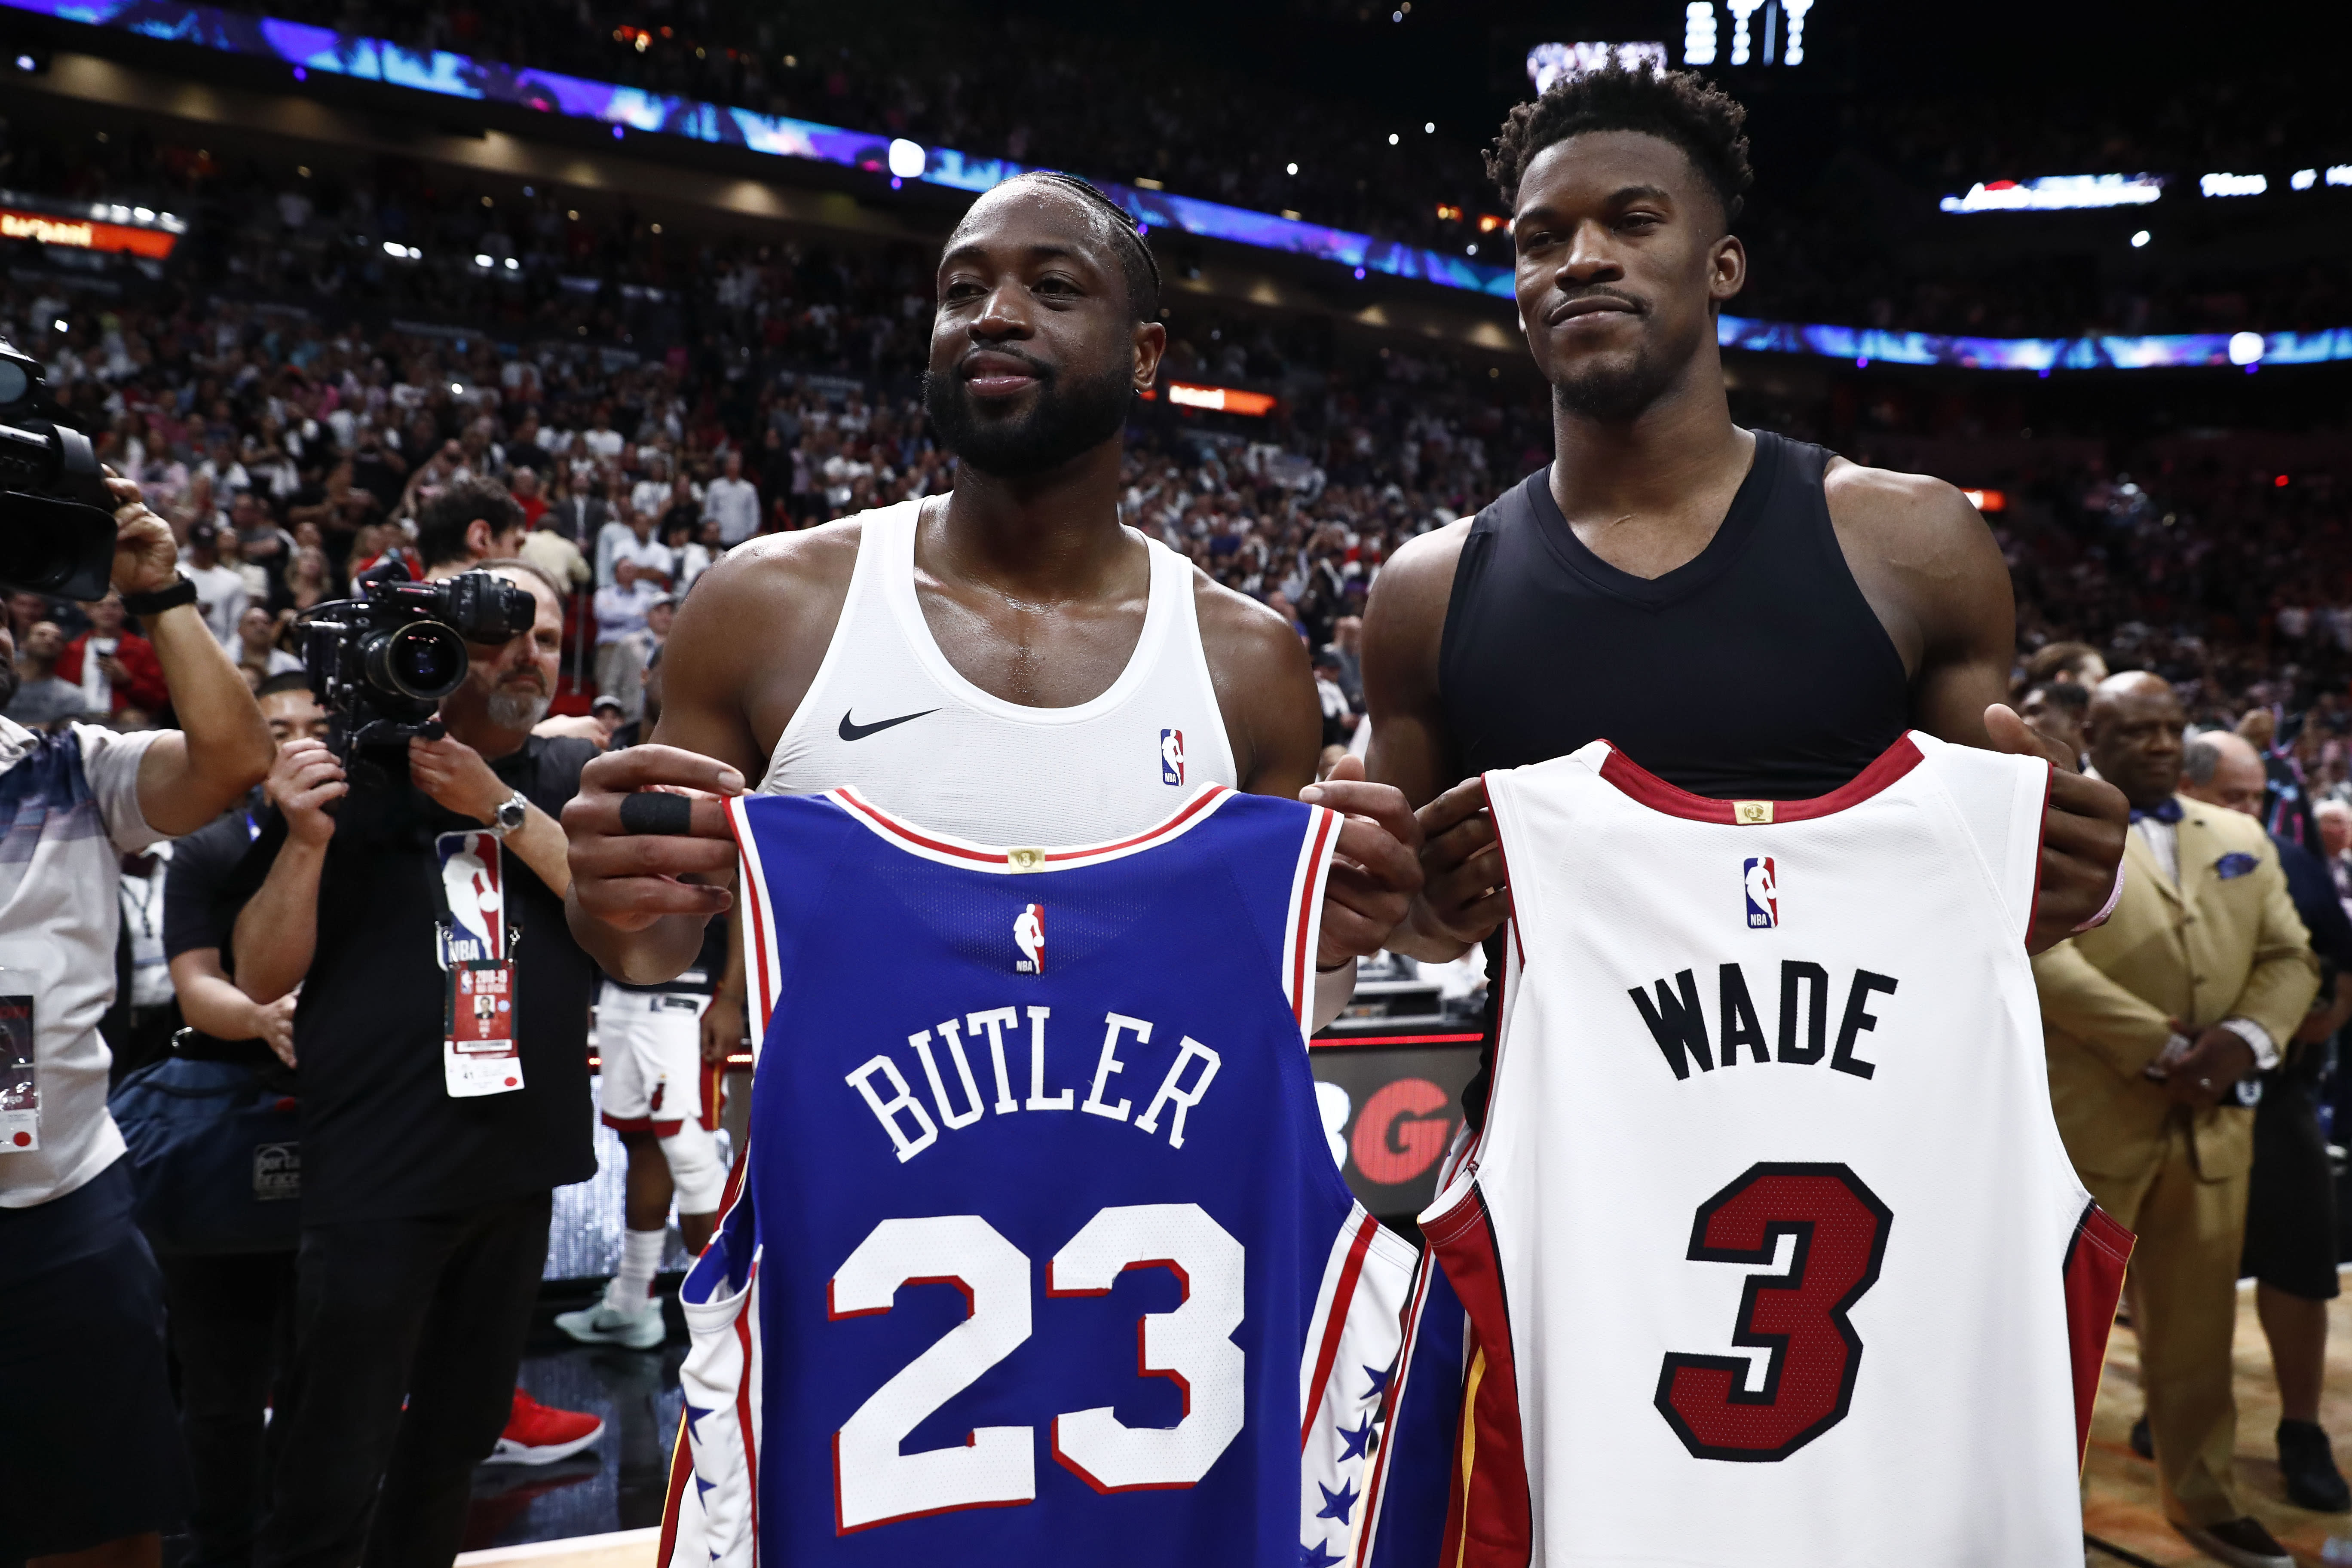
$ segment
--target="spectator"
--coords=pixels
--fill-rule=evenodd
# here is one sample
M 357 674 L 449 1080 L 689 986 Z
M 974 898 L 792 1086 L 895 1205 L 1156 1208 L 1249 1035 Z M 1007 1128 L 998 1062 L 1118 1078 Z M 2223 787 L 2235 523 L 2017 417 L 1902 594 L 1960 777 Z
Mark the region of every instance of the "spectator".
M 729 549 L 753 536 L 759 531 L 761 513 L 760 490 L 743 476 L 743 457 L 740 448 L 731 447 L 725 456 L 722 474 L 707 487 L 703 505 L 703 516 L 718 522 L 719 545 Z
M 127 629 L 121 596 L 110 590 L 104 598 L 81 606 L 91 626 L 88 631 L 67 645 L 58 662 L 58 676 L 81 686 L 81 712 L 93 722 L 103 721 L 129 706 L 151 711 L 163 710 L 168 703 L 163 674 L 153 647 L 142 637 Z
M 2308 784 L 2294 755 L 2294 733 L 2303 727 L 2298 718 L 2284 740 L 2278 712 L 2269 706 L 2247 710 L 2237 724 L 2237 733 L 2254 747 L 2263 759 L 2267 780 L 2265 798 L 2259 815 L 2272 835 L 2300 846 L 2316 846 L 2320 840 Z
M 505 488 L 491 480 L 469 478 L 453 482 L 435 494 L 416 513 L 416 552 L 427 579 L 448 578 L 477 568 L 486 559 L 516 559 L 528 533 L 521 509 Z
M 237 662 L 257 689 L 273 677 L 303 671 L 302 660 L 278 645 L 279 637 L 290 620 L 290 612 L 275 616 L 264 606 L 255 605 L 247 606 L 239 623 L 239 640 L 236 654 Z
M 644 475 L 633 487 L 627 498 L 631 512 L 644 516 L 656 523 L 664 511 L 672 504 L 673 497 L 668 459 L 657 450 L 648 456 L 645 465 Z
M 2067 747 L 2070 754 L 2079 762 L 2084 753 L 2083 727 L 2090 699 L 2090 687 L 2077 680 L 2053 678 L 2028 687 L 2016 710 L 2026 722 L 2040 733 Z
M 2098 773 L 2123 792 L 2134 808 L 2120 900 L 2108 922 L 2046 951 L 2033 961 L 2044 1020 L 2053 1111 L 2074 1167 L 2103 1208 L 2139 1237 L 2132 1263 L 2133 1305 L 2163 1512 L 2196 1546 L 2229 1562 L 2284 1556 L 2284 1550 L 2244 1509 L 2235 1478 L 2231 1352 L 2253 1120 L 2237 1090 L 2240 1080 L 2276 1065 L 2317 991 L 2317 966 L 2272 845 L 2256 822 L 2175 795 L 2182 766 L 2182 708 L 2168 682 L 2139 672 L 2103 681 L 2092 700 L 2085 739 Z
M 191 1563 L 212 1565 L 249 1563 L 264 1501 L 260 1485 L 276 1446 L 267 1441 L 268 1408 L 285 1402 L 281 1350 L 292 1341 L 297 1254 L 289 1249 L 211 1255 L 158 1249 L 173 1350 L 180 1368 L 180 1422 L 192 1473 Z M 176 845 L 163 890 L 163 948 L 189 1034 L 176 1047 L 180 1056 L 243 1065 L 277 1093 L 297 1094 L 292 1030 L 296 995 L 258 1005 L 236 988 L 228 968 L 229 936 L 242 900 L 230 889 L 268 810 L 263 789 L 297 795 L 305 804 L 341 794 L 341 784 L 305 782 L 319 750 L 291 747 L 293 741 L 324 742 L 330 726 L 301 675 L 281 675 L 265 682 L 257 700 L 278 752 L 264 787 Z
M 2097 649 L 2085 643 L 2063 641 L 2046 644 L 2025 662 L 2025 683 L 2030 687 L 2051 683 L 2073 683 L 2094 689 L 2108 677 L 2106 663 Z
M 371 782 L 330 816 L 321 808 L 341 770 L 321 752 L 272 792 L 278 814 L 256 842 L 253 863 L 268 869 L 233 928 L 234 976 L 240 990 L 266 1005 L 301 987 L 295 1016 L 304 1152 L 300 1319 L 288 1394 L 271 1423 L 280 1448 L 255 1563 L 448 1563 L 459 1545 L 474 1465 L 502 1445 L 529 1445 L 549 1458 L 594 1441 L 601 1422 L 544 1423 L 513 1384 L 545 1259 L 552 1189 L 593 1174 L 586 1069 L 580 1037 L 595 969 L 570 937 L 562 906 L 569 878 L 560 813 L 594 747 L 585 741 L 534 737 L 556 683 L 563 619 L 556 588 L 523 562 L 488 562 L 486 568 L 530 592 L 539 606 L 532 628 L 501 647 L 473 647 L 467 682 L 440 705 L 446 735 L 409 745 L 409 781 Z M 502 1017 L 513 1021 L 509 1054 L 478 1047 L 461 1058 L 443 1028 L 446 1017 L 496 1043 Z M 495 910 L 448 892 L 492 878 L 504 895 Z M 512 994 L 512 1012 L 472 1010 L 472 996 Z
M 270 742 L 249 692 L 175 577 L 176 553 L 168 524 L 142 505 L 131 480 L 108 481 L 120 510 L 113 583 L 122 594 L 163 598 L 145 616 L 183 731 L 126 735 L 84 725 L 45 737 L 0 721 L 0 763 L 12 776 L 11 853 L 0 857 L 0 937 L 37 981 L 11 1064 L 0 1075 L 0 1110 L 18 1147 L 0 1159 L 0 1525 L 14 1554 L 36 1559 L 84 1552 L 101 1563 L 156 1563 L 161 1531 L 185 1518 L 187 1477 L 168 1383 L 157 1266 L 131 1221 L 132 1185 L 123 1142 L 105 1107 L 109 1054 L 94 1026 L 117 985 L 120 857 L 195 829 L 235 801 L 268 768 Z M 0 674 L 14 680 L 14 648 L 0 648 Z
M 528 529 L 536 529 L 540 520 L 548 510 L 550 503 L 541 493 L 538 472 L 533 468 L 522 467 L 511 470 L 509 490 Z
M 596 495 L 593 482 L 576 482 L 561 471 L 557 479 L 548 517 L 553 518 L 552 530 L 577 547 L 593 548 L 612 517 L 604 500 Z
M 1324 745 L 1339 745 L 1344 750 L 1354 732 L 1356 718 L 1346 694 L 1339 683 L 1342 663 L 1333 649 L 1326 648 L 1316 656 L 1313 662 L 1313 673 L 1321 706 Z
M 6 706 L 5 717 L 28 729 L 46 729 L 63 721 L 78 719 L 83 711 L 83 695 L 80 684 L 58 679 L 56 668 L 65 646 L 63 633 L 53 621 L 36 622 L 16 649 L 12 696 Z
M 201 518 L 189 526 L 181 573 L 196 587 L 198 611 L 224 649 L 231 648 L 236 641 L 236 629 L 250 595 L 245 578 L 236 567 L 224 563 L 218 547 L 221 534 L 215 523 Z
M 1361 675 L 1360 654 L 1362 622 L 1360 615 L 1342 616 L 1333 623 L 1330 648 L 1339 664 L 1338 682 L 1353 710 L 1360 714 L 1365 709 Z
M 593 570 L 576 544 L 562 530 L 559 513 L 553 508 L 542 513 L 538 525 L 523 541 L 518 554 L 541 570 L 560 584 L 568 595 L 586 588 L 593 577 Z
M 297 547 L 289 573 L 286 587 L 287 606 L 299 614 L 337 595 L 331 576 L 331 570 L 325 551 L 318 545 L 301 545 Z
M 641 575 L 633 563 L 623 561 L 618 567 L 620 575 L 614 586 L 598 592 L 595 600 L 597 628 L 596 678 L 599 695 L 613 697 L 621 703 L 625 720 L 637 718 L 643 705 L 638 674 L 646 668 L 653 651 L 665 641 L 676 602 L 648 575 Z
M 625 559 L 635 566 L 637 577 L 655 579 L 664 589 L 670 584 L 676 563 L 671 552 L 655 537 L 652 513 L 630 510 L 622 523 L 608 523 L 599 536 L 598 568 L 600 589 L 615 582 L 614 566 Z
M 2319 1111 L 2320 1083 L 2329 1065 L 2328 1041 L 2352 1013 L 2352 927 L 2326 869 L 2316 858 L 2273 834 L 2272 837 L 2298 916 L 2310 931 L 2322 978 L 2320 993 L 2274 1068 L 2263 1073 L 2253 1121 L 2253 1158 L 2249 1184 L 2245 1244 L 2239 1272 L 2255 1278 L 2257 1314 L 2270 1346 L 2282 1413 L 2275 1437 L 2281 1473 L 2290 1501 L 2325 1513 L 2352 1511 L 2352 1495 L 2333 1458 L 2329 1438 L 2319 1424 L 2330 1302 L 2339 1294 L 2334 1175 Z M 2263 759 L 2244 739 L 2227 731 L 2192 738 L 2184 751 L 2182 795 L 2258 820 L 2267 784 Z
M 2347 902 L 2347 913 L 2352 913 L 2352 804 L 2338 798 L 2324 799 L 2315 810 L 2323 847 L 2325 862 L 2337 889 L 2339 899 Z
M 715 556 L 699 536 L 706 531 L 715 531 L 716 525 L 692 514 L 682 515 L 675 509 L 667 515 L 662 543 L 669 552 L 674 564 L 673 574 L 677 595 L 682 598 L 703 571 L 710 565 Z

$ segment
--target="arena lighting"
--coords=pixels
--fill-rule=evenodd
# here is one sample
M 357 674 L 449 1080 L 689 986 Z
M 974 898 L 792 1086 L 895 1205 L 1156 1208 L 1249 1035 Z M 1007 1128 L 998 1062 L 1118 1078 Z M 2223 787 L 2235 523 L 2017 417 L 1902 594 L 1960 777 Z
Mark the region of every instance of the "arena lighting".
M 2006 510 L 2006 493 L 1999 489 L 1971 489 L 1961 491 L 1965 498 L 1979 510 L 1985 513 L 1996 513 Z
M 1662 72 L 1669 64 L 1664 43 L 1555 42 L 1537 44 L 1528 54 L 1525 64 L 1535 90 L 1539 96 L 1559 79 L 1583 74 L 1614 61 L 1628 69 L 1638 69 L 1646 64 Z
M 1945 195 L 1938 202 L 1939 210 L 1949 214 L 2093 209 L 2154 203 L 2160 197 L 2168 177 L 2152 174 L 2045 176 L 2025 181 L 1999 180 L 1976 184 L 1965 195 Z
M 1751 62 L 1751 17 L 1765 4 L 1765 0 L 1725 0 L 1727 7 L 1731 13 L 1734 20 L 1734 30 L 1728 63 L 1733 66 L 1744 66 Z
M 1262 418 L 1273 410 L 1278 401 L 1274 395 L 1241 389 L 1171 382 L 1167 384 L 1168 400 L 1173 405 Z M 1144 395 L 1148 398 L 1154 395 L 1148 390 Z
M 1782 13 L 1786 22 L 1786 38 L 1782 52 L 1782 65 L 1794 66 L 1803 63 L 1805 57 L 1804 32 L 1805 19 L 1815 0 L 1781 0 Z
M 2242 366 L 2257 363 L 2264 358 L 2266 344 L 2263 335 L 2251 331 L 2240 331 L 2228 338 L 2227 355 L 2231 363 Z
M 31 239 L 49 246 L 98 252 L 124 253 L 160 259 L 170 256 L 177 237 L 172 233 L 142 226 L 61 216 L 0 205 L 0 238 Z
M 2290 176 L 2290 185 L 2293 190 L 2299 192 L 2308 190 L 2314 187 L 2317 181 L 2317 169 L 2307 168 L 2296 171 Z
M 2129 244 L 2135 248 L 2142 248 L 2150 243 L 2152 237 L 2150 231 L 2144 229 L 2134 232 Z
M 2222 197 L 2259 195 L 2266 193 L 2268 186 L 2267 177 L 2260 174 L 2242 174 L 2224 173 L 2209 173 L 2200 177 L 2200 192 L 2205 197 Z
M 758 153 L 855 168 L 881 168 L 887 156 L 887 137 L 440 51 L 415 51 L 378 39 L 180 0 L 163 7 L 150 0 L 0 0 L 0 7 L 240 55 L 303 64 L 311 71 L 608 123 L 617 137 L 627 126 Z M 2225 337 L 1969 340 L 1815 324 L 1749 321 L 1726 317 L 1718 325 L 1728 346 L 1909 363 L 2024 370 L 2226 363 Z M 1376 272 L 1509 300 L 1514 293 L 1511 269 L 1365 235 L 1117 182 L 1096 184 L 1142 225 L 1332 262 L 1360 280 Z M 921 181 L 977 195 L 1034 166 L 932 147 Z M 2352 327 L 2328 331 L 2270 336 L 2264 364 L 2352 360 Z M 2352 163 L 2326 170 L 2326 184 L 2352 187 Z M 1689 0 L 1692 21 L 1714 15 L 1706 0 Z
M 1711 66 L 1717 62 L 1718 45 L 1718 25 L 1711 0 L 1690 0 L 1685 8 L 1685 27 L 1684 40 L 1684 62 L 1685 66 Z
M 891 174 L 903 178 L 919 178 L 923 173 L 928 159 L 924 147 L 910 140 L 901 138 L 891 141 L 887 149 L 887 163 Z

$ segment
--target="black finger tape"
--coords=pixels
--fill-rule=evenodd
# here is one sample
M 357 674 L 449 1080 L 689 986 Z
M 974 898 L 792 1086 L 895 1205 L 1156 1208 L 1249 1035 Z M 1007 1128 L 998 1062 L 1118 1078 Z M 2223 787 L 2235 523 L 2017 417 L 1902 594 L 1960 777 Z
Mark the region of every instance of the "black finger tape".
M 692 813 L 690 802 L 686 796 L 662 792 L 635 793 L 624 799 L 619 809 L 619 821 L 624 831 L 630 834 L 688 835 L 691 830 Z

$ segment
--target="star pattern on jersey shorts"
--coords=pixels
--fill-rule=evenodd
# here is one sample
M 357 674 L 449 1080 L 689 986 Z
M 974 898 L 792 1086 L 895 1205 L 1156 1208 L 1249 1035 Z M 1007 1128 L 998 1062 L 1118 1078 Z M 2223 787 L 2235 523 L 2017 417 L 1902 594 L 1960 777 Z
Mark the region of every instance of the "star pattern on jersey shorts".
M 1339 1458 L 1342 1463 L 1350 1458 L 1368 1457 L 1376 1433 L 1376 1425 L 1371 1416 L 1367 1415 L 1357 1428 L 1339 1427 L 1338 1432 L 1345 1446 Z
M 1352 1508 L 1361 1495 L 1349 1482 L 1343 1479 L 1341 1488 L 1337 1491 L 1317 1483 L 1324 1500 L 1324 1505 L 1318 1514 L 1318 1518 L 1334 1519 L 1344 1527 L 1349 1523 Z
M 1369 1379 L 1369 1388 L 1360 1402 L 1370 1402 L 1384 1394 L 1393 1376 L 1395 1368 L 1379 1369 L 1366 1366 L 1361 1369 Z
M 1331 1568 L 1346 1561 L 1342 1555 L 1332 1553 L 1325 1542 L 1318 1541 L 1301 1547 L 1301 1568 Z

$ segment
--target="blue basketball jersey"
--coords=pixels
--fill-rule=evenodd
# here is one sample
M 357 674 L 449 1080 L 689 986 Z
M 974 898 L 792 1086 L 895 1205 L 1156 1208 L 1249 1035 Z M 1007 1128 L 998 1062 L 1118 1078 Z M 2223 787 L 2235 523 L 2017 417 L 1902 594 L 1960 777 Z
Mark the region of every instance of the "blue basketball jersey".
M 966 1568 L 1118 1563 L 1125 1568 L 1324 1568 L 1352 1559 L 1416 1258 L 1351 1198 L 1322 1128 L 1304 1046 L 1320 907 L 1339 821 L 1326 809 L 1210 786 L 1156 830 L 1087 848 L 989 847 L 927 833 L 847 791 L 733 801 L 757 1054 L 748 1132 L 716 1236 L 680 1290 L 694 1338 L 661 1554 L 663 1567 L 951 1563 Z

